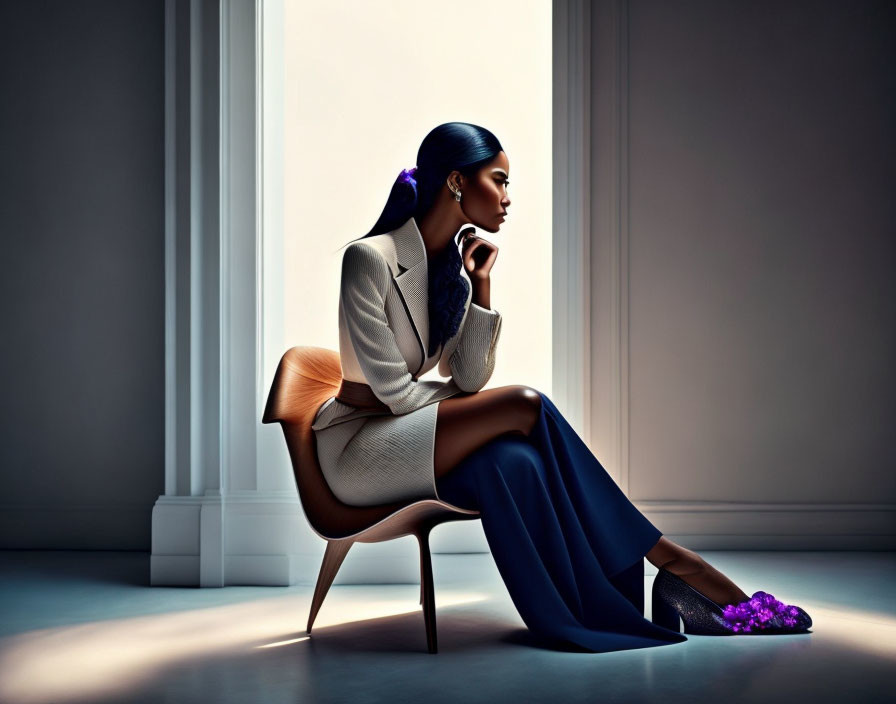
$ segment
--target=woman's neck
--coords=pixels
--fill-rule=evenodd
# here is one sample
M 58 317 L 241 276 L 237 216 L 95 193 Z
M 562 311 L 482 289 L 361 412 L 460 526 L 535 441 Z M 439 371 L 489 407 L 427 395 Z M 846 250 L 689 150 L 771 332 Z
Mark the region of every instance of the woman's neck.
M 421 219 L 417 220 L 417 224 L 422 236 L 428 259 L 436 257 L 452 244 L 454 237 L 467 220 L 458 216 L 455 206 L 446 200 L 437 202 Z

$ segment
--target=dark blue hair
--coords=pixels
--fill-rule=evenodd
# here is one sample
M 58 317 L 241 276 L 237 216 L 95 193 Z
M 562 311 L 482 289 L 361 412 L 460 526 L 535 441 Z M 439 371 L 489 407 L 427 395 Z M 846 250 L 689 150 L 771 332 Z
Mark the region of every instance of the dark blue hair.
M 419 222 L 432 207 L 452 171 L 456 170 L 471 179 L 480 168 L 494 159 L 503 149 L 497 137 L 484 127 L 464 122 L 448 122 L 435 127 L 424 138 L 417 153 L 416 170 L 413 180 L 406 179 L 406 170 L 397 176 L 381 215 L 371 230 L 358 240 L 397 229 L 412 216 Z M 469 283 L 460 275 L 462 260 L 457 246 L 454 242 L 432 258 L 428 263 L 430 337 L 427 355 L 432 356 L 438 347 L 452 337 L 457 331 L 462 320 Z
M 396 229 L 412 216 L 419 221 L 431 208 L 451 172 L 456 170 L 467 177 L 472 177 L 483 166 L 495 158 L 502 148 L 496 136 L 486 128 L 465 122 L 449 122 L 440 125 L 431 130 L 422 141 L 417 154 L 415 179 L 416 186 L 399 175 L 395 181 L 382 213 L 374 226 L 364 237 L 372 236 Z

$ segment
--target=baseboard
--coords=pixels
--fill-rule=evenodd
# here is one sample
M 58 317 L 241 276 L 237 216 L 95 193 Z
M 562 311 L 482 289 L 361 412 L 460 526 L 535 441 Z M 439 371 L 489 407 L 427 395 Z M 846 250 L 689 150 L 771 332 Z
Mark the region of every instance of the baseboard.
M 896 504 L 775 503 L 757 502 L 633 501 L 637 508 L 670 539 L 692 549 L 746 550 L 896 550 Z
M 223 574 L 217 586 L 246 585 L 282 586 L 315 582 L 326 545 L 325 541 L 314 534 L 309 525 L 295 494 L 250 492 L 223 497 L 222 540 L 209 543 L 219 551 Z M 152 509 L 151 585 L 198 586 L 201 580 L 201 559 L 203 544 L 201 513 L 206 504 L 219 505 L 220 497 L 175 497 L 161 496 Z
M 678 543 L 695 550 L 896 550 L 896 506 L 889 504 L 792 504 L 666 501 L 633 502 L 663 534 Z M 224 524 L 224 585 L 278 585 L 315 584 L 326 543 L 312 532 L 298 501 L 278 496 L 227 497 Z M 203 497 L 161 497 L 153 511 L 153 545 L 150 582 L 154 585 L 199 585 L 200 513 Z M 354 544 L 333 584 L 410 583 L 419 582 L 419 551 L 415 538 L 407 537 L 383 543 Z M 479 522 L 437 527 L 430 536 L 433 553 L 485 552 L 489 551 Z

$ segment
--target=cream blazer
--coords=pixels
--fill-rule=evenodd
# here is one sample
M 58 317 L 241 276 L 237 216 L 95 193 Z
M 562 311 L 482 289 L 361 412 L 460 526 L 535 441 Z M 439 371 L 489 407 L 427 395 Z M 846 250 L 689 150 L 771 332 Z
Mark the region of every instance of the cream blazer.
M 462 322 L 456 334 L 444 344 L 438 364 L 438 373 L 449 381 L 416 379 L 426 362 L 429 334 L 427 257 L 423 239 L 415 219 L 411 217 L 396 230 L 352 242 L 343 253 L 338 314 L 339 328 L 339 348 L 343 378 L 369 385 L 377 397 L 396 415 L 406 414 L 428 404 L 462 393 L 479 391 L 492 375 L 502 320 L 499 311 L 484 308 L 472 302 L 472 284 L 464 266 L 459 270 L 469 284 Z M 381 410 L 356 408 L 336 400 L 334 395 L 320 406 L 312 426 L 314 431 L 367 415 L 390 415 Z

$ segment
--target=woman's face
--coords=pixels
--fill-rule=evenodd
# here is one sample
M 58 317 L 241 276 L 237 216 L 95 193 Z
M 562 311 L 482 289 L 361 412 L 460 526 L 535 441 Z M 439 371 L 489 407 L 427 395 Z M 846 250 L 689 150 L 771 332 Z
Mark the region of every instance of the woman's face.
M 505 153 L 501 150 L 493 160 L 481 168 L 473 177 L 464 179 L 461 187 L 462 199 L 459 205 L 466 216 L 473 225 L 489 232 L 497 232 L 503 222 L 511 201 L 507 193 L 509 170 L 509 162 Z

